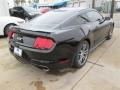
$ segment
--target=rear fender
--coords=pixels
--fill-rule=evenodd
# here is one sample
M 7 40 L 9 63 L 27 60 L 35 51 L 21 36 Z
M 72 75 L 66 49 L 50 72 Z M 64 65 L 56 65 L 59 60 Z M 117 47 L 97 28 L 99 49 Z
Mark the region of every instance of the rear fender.
M 52 35 L 55 40 L 57 43 L 62 43 L 60 42 L 64 43 L 63 42 L 67 43 L 71 42 L 69 43 L 74 42 L 78 42 L 84 37 L 86 36 L 84 34 L 81 29 L 80 31 L 80 28 L 69 28 L 71 29 L 64 30 L 60 30 L 56 32 Z
M 90 25 L 85 26 L 87 25 L 83 26 L 82 25 L 81 29 L 85 36 L 82 40 L 88 40 L 90 44 L 90 48 L 92 48 L 94 44 L 94 31 L 95 27 L 93 26 L 94 27 L 90 27 Z

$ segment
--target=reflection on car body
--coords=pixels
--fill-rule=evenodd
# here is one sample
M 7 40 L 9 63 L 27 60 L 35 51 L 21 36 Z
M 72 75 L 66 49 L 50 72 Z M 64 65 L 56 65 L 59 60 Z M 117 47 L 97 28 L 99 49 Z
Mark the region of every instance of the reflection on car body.
M 16 7 L 12 7 L 14 8 L 10 9 L 10 15 L 13 16 L 21 18 L 27 20 L 29 20 L 41 14 L 35 9 L 31 7 L 23 6 L 18 6 Z
M 89 9 L 71 8 L 61 8 L 61 9 L 50 11 L 39 17 L 35 18 L 29 22 L 28 22 L 24 24 L 19 27 L 13 27 L 10 32 L 9 36 L 10 42 L 10 50 L 11 52 L 18 60 L 36 65 L 37 66 L 41 66 L 39 65 L 45 66 L 51 68 L 55 66 L 56 67 L 61 67 L 64 65 L 68 65 L 80 68 L 84 66 L 87 60 L 90 50 L 91 50 L 95 47 L 102 41 L 106 39 L 111 39 L 114 26 L 114 24 L 113 20 L 108 17 L 104 17 L 97 11 L 93 9 Z M 14 52 L 14 48 L 18 48 L 18 52 Z M 23 39 L 20 40 L 16 39 L 19 37 Z

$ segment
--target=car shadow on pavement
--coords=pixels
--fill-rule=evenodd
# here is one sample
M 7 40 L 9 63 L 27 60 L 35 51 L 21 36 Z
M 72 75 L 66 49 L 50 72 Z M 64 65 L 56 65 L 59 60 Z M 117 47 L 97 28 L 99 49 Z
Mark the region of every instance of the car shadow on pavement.
M 62 69 L 53 69 L 47 72 L 47 74 L 55 75 L 56 76 L 60 76 L 64 75 L 68 73 L 74 73 L 79 69 L 71 68 L 66 68 Z

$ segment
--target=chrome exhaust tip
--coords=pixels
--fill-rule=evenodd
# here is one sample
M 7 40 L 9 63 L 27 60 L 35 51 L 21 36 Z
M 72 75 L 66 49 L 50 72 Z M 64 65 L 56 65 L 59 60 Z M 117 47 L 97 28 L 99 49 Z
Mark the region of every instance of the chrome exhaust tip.
M 38 67 L 42 70 L 47 72 L 51 70 L 46 66 L 42 65 L 38 65 Z

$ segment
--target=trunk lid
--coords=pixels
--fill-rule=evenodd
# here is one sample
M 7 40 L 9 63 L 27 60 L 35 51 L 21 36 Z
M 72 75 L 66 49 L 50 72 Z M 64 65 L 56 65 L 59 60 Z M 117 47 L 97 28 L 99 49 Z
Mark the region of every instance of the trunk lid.
M 18 44 L 19 45 L 26 46 L 27 47 L 34 48 L 34 43 L 37 37 L 43 37 L 47 38 L 45 37 L 49 38 L 51 37 L 49 37 L 51 33 L 53 33 L 52 29 L 51 31 L 49 30 L 50 31 L 46 30 L 43 30 L 45 31 L 41 30 L 39 31 L 34 29 L 34 32 L 32 28 L 32 32 L 31 30 L 27 30 L 18 28 L 17 29 L 15 32 L 14 38 L 13 39 L 14 43 Z

